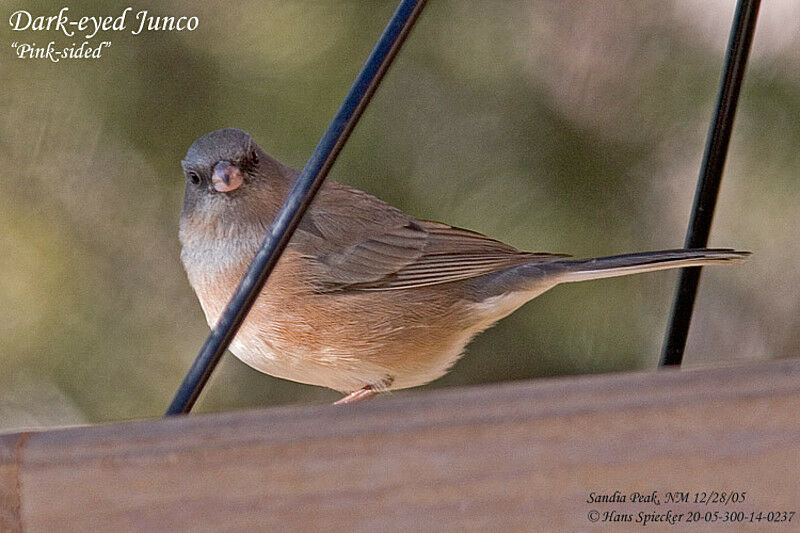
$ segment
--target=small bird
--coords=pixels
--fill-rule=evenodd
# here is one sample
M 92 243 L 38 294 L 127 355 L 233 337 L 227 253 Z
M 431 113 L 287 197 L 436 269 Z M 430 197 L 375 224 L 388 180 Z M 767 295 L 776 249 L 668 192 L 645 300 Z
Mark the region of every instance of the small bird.
M 571 259 L 562 254 L 524 252 L 478 233 L 444 224 L 415 218 L 369 194 L 333 181 L 326 182 L 310 207 L 230 347 L 231 353 L 253 368 L 276 377 L 334 389 L 347 395 L 336 403 L 349 403 L 386 391 L 419 386 L 443 376 L 459 358 L 470 339 L 538 295 L 559 284 L 676 268 L 735 262 L 750 254 L 730 249 L 665 250 L 587 259 Z M 300 173 L 269 156 L 245 131 L 224 128 L 201 137 L 191 145 L 182 164 L 186 185 L 180 224 L 181 259 L 210 326 L 214 327 Z

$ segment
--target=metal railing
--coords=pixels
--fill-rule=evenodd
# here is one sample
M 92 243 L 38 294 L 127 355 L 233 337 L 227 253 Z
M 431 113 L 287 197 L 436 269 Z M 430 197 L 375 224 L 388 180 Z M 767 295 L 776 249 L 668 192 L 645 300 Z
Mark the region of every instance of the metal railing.
M 739 0 L 733 22 L 716 107 L 709 131 L 703 160 L 697 186 L 692 213 L 685 241 L 684 248 L 702 248 L 707 246 L 711 225 L 732 130 L 740 91 L 755 29 L 760 0 Z M 661 355 L 660 366 L 681 365 L 700 277 L 701 267 L 682 268 L 676 291 L 670 319 Z

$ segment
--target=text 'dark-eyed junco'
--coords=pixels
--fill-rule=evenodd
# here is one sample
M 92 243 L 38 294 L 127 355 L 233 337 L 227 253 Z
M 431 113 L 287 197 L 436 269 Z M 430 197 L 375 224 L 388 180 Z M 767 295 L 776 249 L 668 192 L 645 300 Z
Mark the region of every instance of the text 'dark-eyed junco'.
M 477 233 L 436 222 L 417 219 L 368 194 L 329 180 L 318 193 L 229 350 L 254 369 L 280 378 L 331 388 L 347 394 L 340 402 L 355 401 L 381 392 L 423 385 L 444 375 L 459 357 L 472 337 L 534 298 L 560 283 L 588 280 L 683 267 L 727 263 L 742 259 L 749 253 L 727 249 L 666 250 L 588 259 L 570 259 L 566 255 L 524 252 Z M 225 128 L 208 134 L 193 142 L 182 163 L 187 182 L 180 224 L 181 259 L 210 326 L 215 324 L 257 250 L 299 173 L 269 156 L 244 131 Z

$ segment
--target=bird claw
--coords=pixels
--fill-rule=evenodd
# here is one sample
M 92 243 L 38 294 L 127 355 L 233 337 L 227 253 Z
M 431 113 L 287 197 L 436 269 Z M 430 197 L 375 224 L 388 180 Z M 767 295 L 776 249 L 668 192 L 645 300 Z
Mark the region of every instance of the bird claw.
M 348 404 L 367 399 L 372 397 L 378 394 L 378 392 L 368 385 L 347 395 L 332 404 L 335 405 L 341 405 Z

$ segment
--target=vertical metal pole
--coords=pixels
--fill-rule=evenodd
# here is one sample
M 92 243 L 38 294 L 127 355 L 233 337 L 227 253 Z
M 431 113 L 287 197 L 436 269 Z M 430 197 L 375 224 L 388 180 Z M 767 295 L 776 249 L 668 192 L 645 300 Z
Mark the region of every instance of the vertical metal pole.
M 427 0 L 401 0 L 398 6 L 326 131 L 302 171 L 257 253 L 218 322 L 204 343 L 197 357 L 178 389 L 166 412 L 166 416 L 189 412 L 222 356 L 246 317 L 306 210 L 324 181 L 330 169 L 425 5 Z
M 685 248 L 702 248 L 707 246 L 713 216 L 728 148 L 741 86 L 755 29 L 760 0 L 739 0 L 730 36 L 716 108 L 709 132 L 702 165 L 695 196 L 692 214 L 685 241 Z M 681 364 L 687 338 L 701 272 L 701 267 L 682 268 L 661 356 L 660 366 Z

